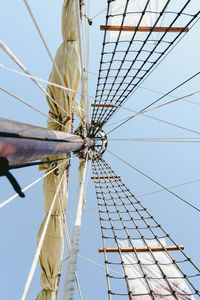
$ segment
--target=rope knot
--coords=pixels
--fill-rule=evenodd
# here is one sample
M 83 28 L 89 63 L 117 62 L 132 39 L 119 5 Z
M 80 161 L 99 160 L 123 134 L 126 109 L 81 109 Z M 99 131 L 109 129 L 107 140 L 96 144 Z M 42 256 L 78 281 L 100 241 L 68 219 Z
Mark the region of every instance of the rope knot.
M 67 126 L 71 124 L 69 124 L 71 120 L 71 117 L 70 116 L 66 114 L 67 115 L 63 115 L 61 114 L 57 115 L 49 111 L 49 116 L 53 119 L 61 124 L 62 125 L 57 124 L 59 123 L 53 122 L 53 120 L 49 119 L 47 121 L 48 128 L 55 130 L 62 131 L 64 131 L 64 129 L 61 125 L 65 126 L 65 127 L 69 127 Z M 66 129 L 67 131 L 67 128 Z

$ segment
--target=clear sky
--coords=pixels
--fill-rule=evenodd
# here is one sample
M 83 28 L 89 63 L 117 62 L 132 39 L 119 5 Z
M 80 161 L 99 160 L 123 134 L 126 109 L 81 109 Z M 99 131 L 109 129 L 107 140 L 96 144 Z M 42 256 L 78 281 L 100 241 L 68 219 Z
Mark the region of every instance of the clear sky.
M 36 248 L 37 233 L 44 216 L 42 188 L 42 181 L 27 191 L 24 199 L 17 198 L 11 203 L 0 210 L 0 235 L 1 241 L 0 254 L 0 273 L 1 299 L 10 300 L 20 299 Z M 161 183 L 168 187 L 200 179 L 199 143 L 168 143 L 129 141 L 109 141 L 108 149 L 112 151 Z M 146 196 L 141 195 L 161 189 L 113 157 L 109 153 L 105 153 L 104 158 L 121 177 L 128 186 L 163 226 L 179 244 L 183 244 L 187 253 L 200 266 L 199 248 L 200 244 L 199 234 L 200 214 L 165 191 Z M 1 3 L 0 18 L 0 26 L 1 38 L 22 62 L 32 74 L 40 78 L 48 79 L 52 64 L 34 27 L 23 1 L 8 0 Z M 200 27 L 199 22 L 168 56 L 149 78 L 141 86 L 161 92 L 167 92 L 189 77 L 199 71 Z M 80 247 L 80 254 L 98 263 L 103 265 L 103 256 L 98 253 L 98 247 L 102 246 L 98 219 L 96 199 L 93 184 L 89 180 L 86 197 L 87 201 L 82 224 Z M 139 116 L 108 136 L 113 138 L 199 138 L 198 134 L 192 133 L 152 120 Z M 51 52 L 54 56 L 61 42 L 61 15 L 62 1 L 30 0 L 29 3 L 32 9 Z M 200 132 L 200 100 L 198 95 L 190 98 L 194 103 L 180 101 L 149 113 L 153 116 Z M 101 299 L 106 299 L 107 295 L 105 273 L 103 267 L 95 265 L 79 256 L 78 267 L 78 275 L 84 300 Z M 0 86 L 8 90 L 44 112 L 48 112 L 44 94 L 28 79 L 19 75 L 0 69 Z M 1 104 L 0 117 L 46 127 L 46 122 L 45 118 L 1 92 Z M 97 76 L 99 65 L 103 34 L 99 29 L 99 25 L 105 23 L 105 12 L 94 19 L 91 27 L 90 62 L 89 90 L 90 95 L 95 96 Z M 159 97 L 156 93 L 140 88 L 129 100 L 124 106 L 133 109 L 138 110 Z M 176 193 L 196 206 L 200 208 L 199 194 L 200 188 L 200 181 L 173 189 Z M 77 159 L 73 158 L 70 177 L 68 221 L 72 213 L 72 204 L 78 197 Z M 36 167 L 24 170 L 13 172 L 23 188 L 43 174 Z M 199 76 L 191 82 L 175 92 L 174 96 L 179 97 L 199 90 Z M 0 178 L 1 203 L 15 193 L 5 178 Z M 38 267 L 27 299 L 34 300 L 40 289 L 39 278 L 41 269 Z M 106 0 L 101 1 L 91 1 L 91 10 L 90 17 L 94 16 L 106 7 Z M 15 69 L 19 70 L 17 66 L 0 49 L 0 64 Z M 114 117 L 112 123 L 128 115 L 128 111 L 121 111 Z M 199 7 L 199 0 L 193 0 L 194 6 Z M 166 97 L 163 103 L 171 99 Z M 79 298 L 75 292 L 75 299 Z

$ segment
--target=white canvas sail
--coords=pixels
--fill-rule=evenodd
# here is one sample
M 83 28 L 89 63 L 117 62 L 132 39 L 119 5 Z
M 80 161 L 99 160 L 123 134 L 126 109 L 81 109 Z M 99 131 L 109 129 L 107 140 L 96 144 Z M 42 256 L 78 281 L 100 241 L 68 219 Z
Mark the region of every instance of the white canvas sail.
M 151 289 L 155 294 L 156 299 L 162 299 L 171 300 L 175 299 L 172 290 L 176 292 L 178 299 L 195 300 L 186 284 L 184 279 L 177 267 L 173 262 L 169 255 L 164 251 L 154 251 L 153 255 L 149 252 L 137 252 L 138 260 L 134 252 L 130 252 L 126 253 L 122 251 L 122 255 L 125 265 L 125 269 L 129 279 L 128 278 L 131 291 L 134 296 L 132 296 L 132 300 L 139 300 L 143 299 L 148 300 L 152 299 L 149 288 L 146 281 L 142 270 L 138 262 L 140 260 L 144 271 L 148 277 L 148 281 Z M 160 243 L 157 240 L 146 240 L 147 245 L 150 247 L 162 246 L 159 243 L 166 247 L 165 239 L 160 239 Z M 146 246 L 146 244 L 140 239 L 131 241 L 135 247 L 142 247 Z M 124 241 L 119 241 L 120 247 L 122 248 L 131 246 L 128 240 Z M 165 274 L 167 279 L 164 278 Z M 158 264 L 155 262 L 156 260 Z

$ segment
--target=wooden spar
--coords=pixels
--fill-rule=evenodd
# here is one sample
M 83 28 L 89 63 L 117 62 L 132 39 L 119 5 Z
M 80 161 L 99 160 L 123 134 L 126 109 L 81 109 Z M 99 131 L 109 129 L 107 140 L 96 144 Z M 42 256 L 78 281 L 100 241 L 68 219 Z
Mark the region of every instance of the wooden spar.
M 99 176 L 96 177 L 92 176 L 91 179 L 105 179 L 118 178 L 122 178 L 119 176 L 101 176 L 97 177 Z
M 101 31 L 107 30 L 108 31 L 121 31 L 119 30 L 125 31 L 129 31 L 148 32 L 152 31 L 153 32 L 175 32 L 173 33 L 180 32 L 188 32 L 189 30 L 189 28 L 187 27 L 170 27 L 172 28 L 166 27 L 147 27 L 127 26 L 123 26 L 121 29 L 121 26 L 117 26 L 111 25 L 109 26 L 101 25 L 100 28 Z
M 92 146 L 92 139 L 86 138 L 85 140 L 81 137 L 77 135 L 67 133 L 34 126 L 18 122 L 8 120 L 0 118 L 0 157 L 6 157 L 10 164 L 15 164 L 15 165 L 28 162 L 30 161 L 39 160 L 44 157 L 72 152 L 73 151 L 78 151 L 84 146 Z
M 117 105 L 107 104 L 91 104 L 91 107 L 107 107 L 105 108 L 112 107 L 119 107 Z
M 120 248 L 120 251 L 123 252 L 134 252 L 134 249 L 137 252 L 148 252 L 150 248 L 151 251 L 172 251 L 181 250 L 179 249 L 184 250 L 184 246 L 182 245 L 178 246 L 172 246 L 154 247 L 149 247 L 149 249 L 146 247 L 135 247 L 137 248 L 130 247 Z M 117 248 L 105 248 L 106 253 L 107 252 L 114 253 L 119 252 L 119 249 Z M 103 253 L 104 252 L 104 248 L 99 248 L 99 253 Z

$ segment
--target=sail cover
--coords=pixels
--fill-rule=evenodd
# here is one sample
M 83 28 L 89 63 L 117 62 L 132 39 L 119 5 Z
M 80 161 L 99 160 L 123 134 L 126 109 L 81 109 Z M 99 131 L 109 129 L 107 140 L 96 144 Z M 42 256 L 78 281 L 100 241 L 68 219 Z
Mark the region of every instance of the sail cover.
M 37 297 L 37 300 L 55 300 L 57 297 L 57 292 L 59 281 L 64 247 L 63 228 L 63 217 L 65 213 L 67 196 L 68 172 L 68 163 L 64 163 L 56 173 L 52 173 L 44 179 L 44 203 L 46 215 L 47 214 L 56 193 L 58 184 L 61 182 L 59 191 L 50 220 L 44 242 L 41 250 L 40 259 L 40 263 L 42 271 L 41 276 L 41 285 L 43 289 Z M 65 0 L 63 4 L 62 17 L 62 30 L 63 42 L 57 51 L 54 64 L 51 73 L 49 77 L 49 81 L 66 87 L 76 91 L 78 88 L 80 77 L 80 66 L 79 47 L 77 29 L 77 21 L 74 0 Z M 49 107 L 49 116 L 54 119 L 65 125 L 60 127 L 58 124 L 49 119 L 47 123 L 49 129 L 71 132 L 72 124 L 73 105 L 75 100 L 76 92 L 67 91 L 54 86 L 48 85 L 47 90 L 48 94 L 57 102 L 55 103 L 47 96 L 47 100 Z M 38 234 L 38 241 L 39 241 L 46 218 L 45 217 Z
M 132 292 L 132 299 L 135 300 L 145 299 L 146 300 L 151 300 L 152 298 L 150 290 L 144 277 L 144 273 L 146 273 L 149 283 L 151 289 L 154 293 L 156 299 L 162 299 L 171 300 L 175 299 L 172 291 L 175 291 L 178 299 L 195 300 L 191 293 L 185 282 L 183 277 L 174 263 L 166 251 L 154 251 L 153 255 L 149 252 L 137 252 L 137 258 L 135 253 L 131 252 L 126 253 L 122 252 L 122 258 L 125 264 L 125 269 L 127 274 L 131 292 Z M 155 247 L 166 246 L 165 239 L 163 238 L 158 241 L 153 239 L 154 240 L 146 240 L 146 245 L 141 239 L 136 240 L 132 240 L 134 247 L 143 247 L 148 245 L 150 247 Z M 120 248 L 130 247 L 129 240 L 119 241 Z M 140 261 L 142 268 L 138 262 Z M 154 262 L 157 261 L 158 263 Z

